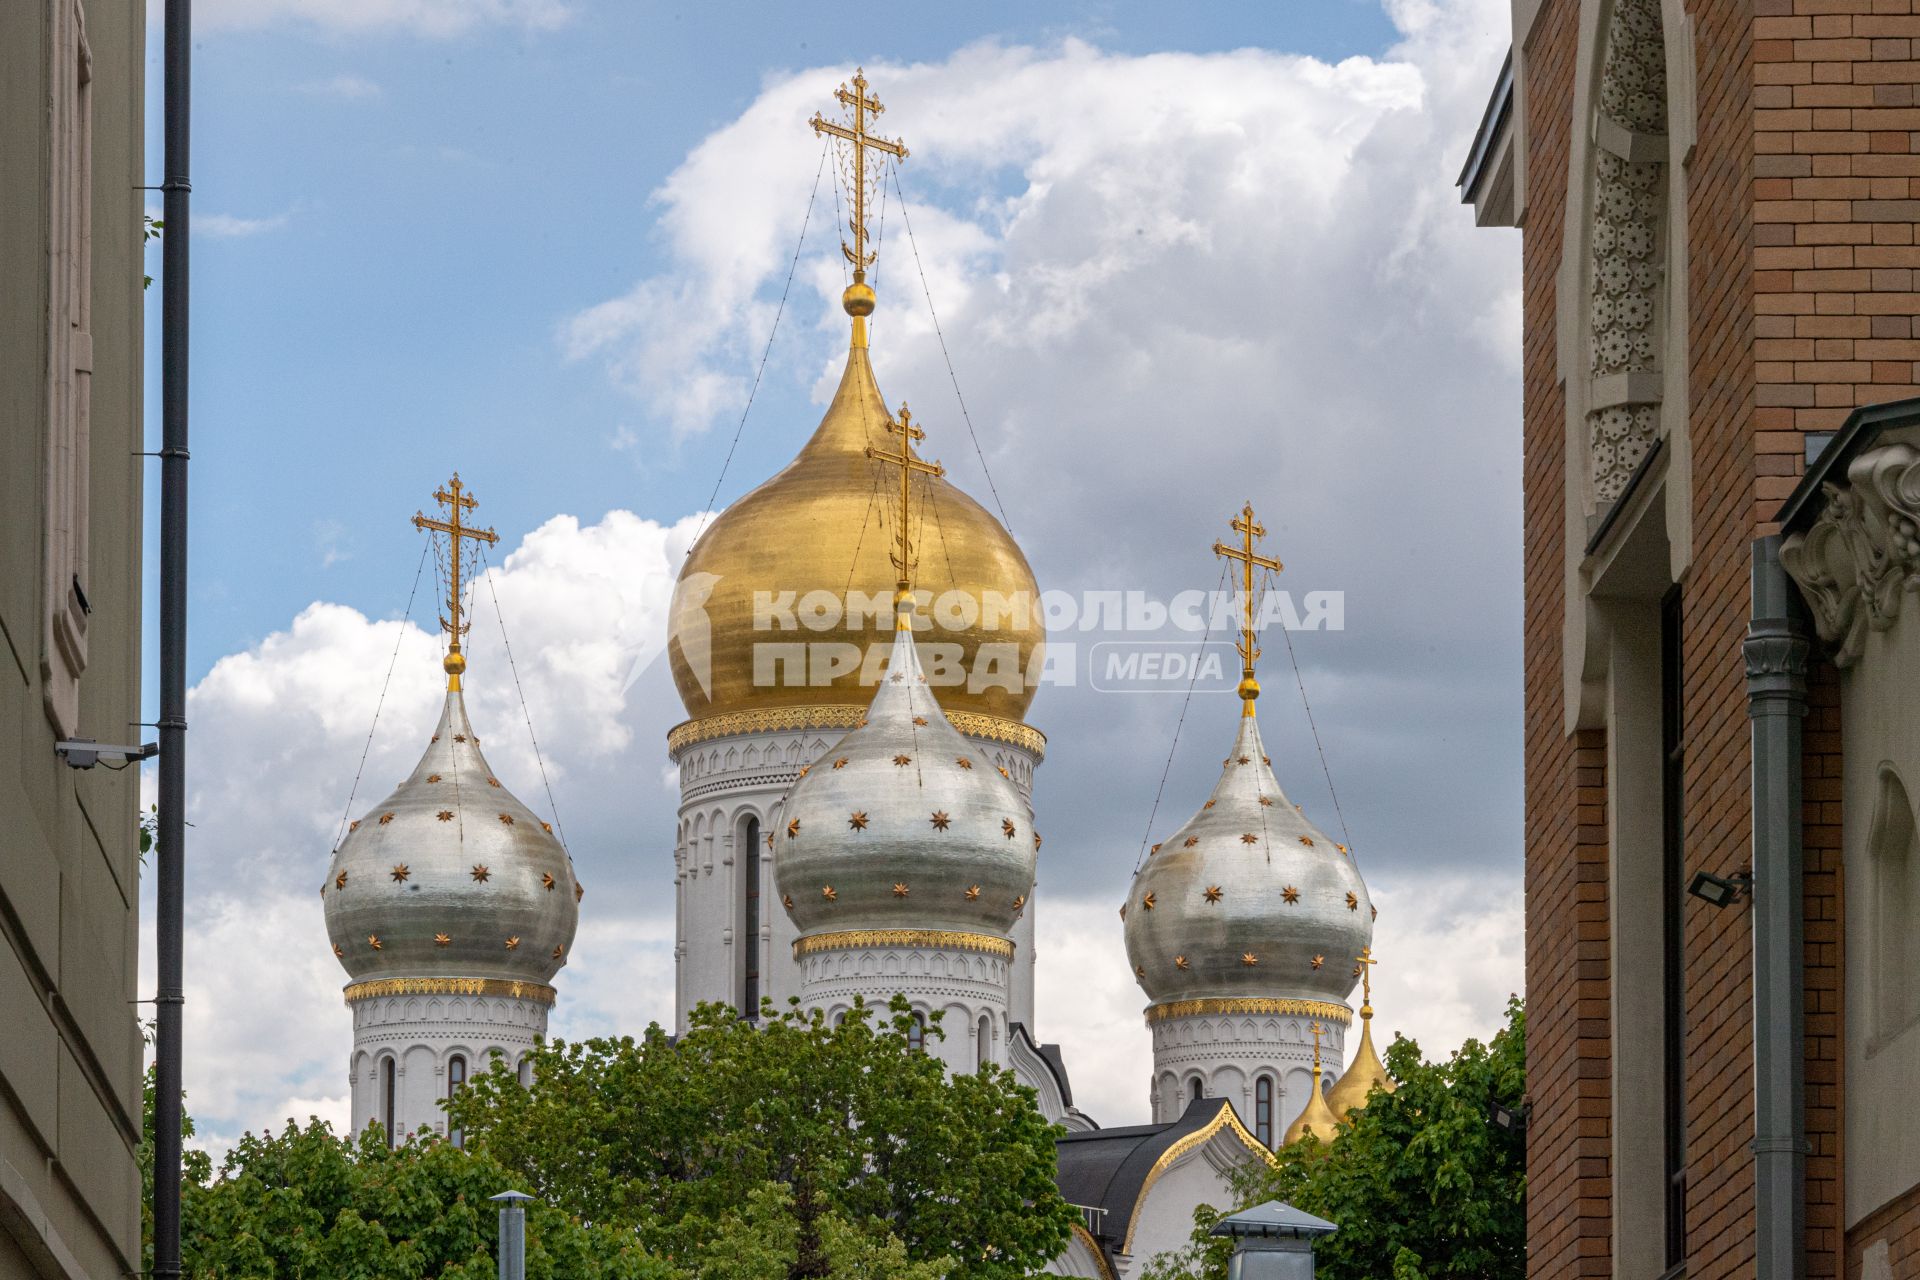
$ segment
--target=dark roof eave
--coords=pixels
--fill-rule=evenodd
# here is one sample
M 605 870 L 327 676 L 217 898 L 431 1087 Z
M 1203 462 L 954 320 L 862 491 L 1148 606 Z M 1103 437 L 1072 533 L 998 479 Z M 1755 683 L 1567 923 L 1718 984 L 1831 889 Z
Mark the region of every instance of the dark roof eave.
M 1823 488 L 1828 483 L 1845 483 L 1846 470 L 1853 458 L 1872 444 L 1883 432 L 1907 426 L 1920 426 L 1920 396 L 1856 408 L 1811 464 L 1774 517 L 1783 534 L 1802 530 L 1815 519 L 1824 505 Z
M 1494 152 L 1497 138 L 1510 119 L 1514 94 L 1512 50 L 1510 46 L 1504 60 L 1456 185 L 1462 192 L 1462 203 L 1472 203 L 1488 159 Z

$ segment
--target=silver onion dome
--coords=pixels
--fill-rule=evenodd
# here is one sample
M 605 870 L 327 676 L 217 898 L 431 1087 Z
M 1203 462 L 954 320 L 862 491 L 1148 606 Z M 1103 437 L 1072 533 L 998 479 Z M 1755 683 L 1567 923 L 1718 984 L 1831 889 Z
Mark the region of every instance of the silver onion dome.
M 1273 997 L 1344 1001 L 1353 988 L 1355 959 L 1372 943 L 1373 910 L 1366 886 L 1347 851 L 1315 827 L 1287 799 L 1276 781 L 1248 700 L 1235 743 L 1213 793 L 1200 812 L 1160 845 L 1135 877 L 1122 911 L 1127 952 L 1141 986 L 1155 1003 L 1204 998 Z
M 496 978 L 546 983 L 564 965 L 575 935 L 580 891 L 567 853 L 546 824 L 508 791 L 487 765 L 455 681 L 425 755 L 410 776 L 373 810 L 356 821 L 334 853 L 322 891 L 328 931 L 337 956 L 353 981 L 398 977 Z
M 789 790 L 773 839 L 775 880 L 786 908 L 803 936 L 852 930 L 915 929 L 1008 934 L 1033 890 L 1038 840 L 1015 784 L 948 722 L 925 680 L 910 631 L 898 629 L 889 664 L 864 721 L 825 753 Z

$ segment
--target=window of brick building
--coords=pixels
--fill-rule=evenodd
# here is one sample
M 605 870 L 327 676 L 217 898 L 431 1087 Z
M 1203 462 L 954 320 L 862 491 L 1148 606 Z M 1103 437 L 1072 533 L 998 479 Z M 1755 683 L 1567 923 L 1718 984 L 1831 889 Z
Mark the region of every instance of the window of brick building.
M 1665 1260 L 1670 1272 L 1686 1262 L 1686 1197 L 1685 1080 L 1686 1058 L 1684 980 L 1684 808 L 1685 752 L 1680 590 L 1673 587 L 1661 601 L 1662 873 L 1662 932 L 1663 1060 L 1662 1099 L 1665 1130 Z
M 1909 793 L 1892 767 L 1883 765 L 1868 844 L 1872 885 L 1872 1036 L 1876 1046 L 1892 1039 L 1920 1020 L 1920 941 L 1915 938 L 1915 923 L 1920 917 L 1920 852 L 1916 852 L 1916 827 Z
M 761 827 L 757 818 L 749 817 L 740 831 L 741 852 L 738 858 L 741 878 L 741 939 L 743 946 L 742 982 L 739 1013 L 749 1019 L 757 1019 L 761 1003 L 760 938 L 762 921 Z
M 42 668 L 47 713 L 62 736 L 78 729 L 79 679 L 87 664 L 89 486 L 92 261 L 92 70 L 81 0 L 55 0 L 52 43 L 48 324 L 48 387 L 46 429 L 46 522 L 44 540 L 44 626 Z

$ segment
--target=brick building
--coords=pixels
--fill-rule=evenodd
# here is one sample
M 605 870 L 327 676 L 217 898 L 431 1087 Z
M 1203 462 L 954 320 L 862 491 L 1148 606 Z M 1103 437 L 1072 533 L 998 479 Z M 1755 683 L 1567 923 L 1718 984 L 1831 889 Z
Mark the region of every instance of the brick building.
M 1903 599 L 1920 574 L 1920 285 L 1919 17 L 1911 0 L 1513 0 L 1513 51 L 1471 149 L 1461 185 L 1481 224 L 1523 228 L 1527 943 L 1530 1061 L 1530 1269 L 1537 1277 L 1920 1276 L 1920 863 L 1912 799 L 1920 790 L 1920 607 Z

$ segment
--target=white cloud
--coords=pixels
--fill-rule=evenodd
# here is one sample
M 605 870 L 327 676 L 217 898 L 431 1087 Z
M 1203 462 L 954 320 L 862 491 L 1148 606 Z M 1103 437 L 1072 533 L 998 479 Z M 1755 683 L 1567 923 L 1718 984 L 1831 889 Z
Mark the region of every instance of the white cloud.
M 993 477 L 1043 585 L 1071 590 L 1211 586 L 1210 542 L 1248 496 L 1261 508 L 1294 588 L 1347 591 L 1347 631 L 1295 637 L 1321 736 L 1377 902 L 1381 1031 L 1406 1030 L 1431 1058 L 1498 1027 L 1502 1001 L 1520 983 L 1517 271 L 1512 237 L 1474 229 L 1451 184 L 1503 47 L 1505 0 L 1391 0 L 1406 40 L 1390 57 L 1328 63 L 1261 50 L 1124 57 L 1070 42 L 1048 52 L 979 44 L 935 62 L 868 68 L 914 156 L 904 172 L 919 252 Z M 588 892 L 556 1032 L 632 1031 L 669 1013 L 673 775 L 661 772 L 661 736 L 679 714 L 658 659 L 668 592 L 697 517 L 666 525 L 616 511 L 592 526 L 560 515 L 523 539 L 497 577 L 522 680 Z M 414 762 L 437 695 L 436 640 L 424 630 L 321 602 L 266 640 L 222 660 L 194 690 L 195 772 L 196 874 L 220 888 L 196 907 L 223 941 L 221 963 L 270 971 L 286 948 L 339 1005 L 314 893 L 391 653 L 401 656 L 355 806 L 363 810 Z M 575 314 L 558 342 L 635 394 L 639 422 L 615 438 L 631 449 L 649 432 L 694 433 L 737 415 L 761 352 L 818 157 L 803 123 L 843 75 L 838 69 L 781 77 L 691 152 L 655 195 L 672 268 Z M 1114 916 L 1180 708 L 1177 699 L 1108 697 L 1084 687 L 1042 689 L 1032 716 L 1051 741 L 1034 793 L 1049 856 L 1038 908 L 1039 1036 L 1063 1043 L 1081 1105 L 1106 1124 L 1142 1119 L 1149 1048 Z M 348 1031 L 287 1002 L 272 982 L 199 977 L 194 1000 L 220 1003 L 223 1025 L 204 1034 L 266 1076 L 247 1083 L 188 1077 L 219 1133 L 278 1120 L 276 1110 L 340 1092 Z M 912 401 L 960 485 L 985 498 L 895 209 L 888 214 L 873 345 L 883 389 Z M 823 191 L 769 376 L 826 393 L 845 344 L 830 192 Z M 473 635 L 469 700 L 499 774 L 536 809 L 545 803 L 484 587 Z M 1279 776 L 1329 832 L 1336 821 L 1281 646 L 1270 645 L 1261 719 Z M 1234 721 L 1219 699 L 1193 705 L 1154 828 L 1162 836 L 1197 808 Z M 452 4 L 356 2 L 335 26 L 445 24 Z M 288 1045 L 279 1071 L 244 1056 L 252 1043 Z M 257 920 L 222 911 L 222 896 L 263 904 Z M 265 13 L 329 23 L 289 0 Z M 473 8 L 470 21 L 501 21 L 516 5 Z M 195 1050 L 189 1071 L 227 1071 Z
M 312 1114 L 341 1119 L 351 1025 L 339 994 L 345 980 L 326 938 L 317 890 L 347 811 L 347 791 L 360 770 L 355 816 L 377 803 L 423 751 L 444 686 L 438 638 L 425 630 L 439 611 L 428 572 L 410 620 L 374 619 L 341 604 L 318 602 L 257 644 L 220 659 L 188 695 L 194 759 L 188 803 L 193 885 L 188 918 L 187 1085 L 190 1109 L 211 1149 L 242 1131 Z M 476 590 L 466 701 L 477 724 L 487 725 L 489 761 L 522 799 L 543 813 L 549 809 L 493 609 L 495 591 L 514 643 L 514 657 L 585 882 L 594 890 L 567 977 L 570 1000 L 561 1027 L 608 1028 L 662 1012 L 645 1003 L 648 993 L 672 990 L 667 944 L 648 950 L 654 921 L 628 919 L 616 884 L 629 871 L 632 834 L 614 782 L 632 742 L 626 674 L 664 635 L 665 603 L 692 526 L 667 527 L 614 511 L 594 525 L 558 516 L 528 534 Z M 141 961 L 151 963 L 151 895 Z
M 190 224 L 193 232 L 216 238 L 245 238 L 281 228 L 289 221 L 290 215 L 285 213 L 259 218 L 250 218 L 221 213 L 195 213 Z
M 360 34 L 394 30 L 425 37 L 443 38 L 461 35 L 479 26 L 496 25 L 546 30 L 563 24 L 572 12 L 567 0 L 203 0 L 193 8 L 196 32 L 224 29 L 257 29 L 276 26 L 297 26 L 335 34 Z
M 361 75 L 350 73 L 343 73 L 326 78 L 307 82 L 300 87 L 303 92 L 319 96 L 333 97 L 348 100 L 365 100 L 382 96 L 384 91 L 379 84 Z

